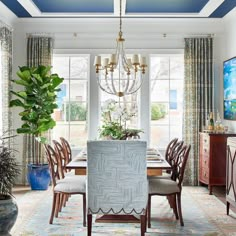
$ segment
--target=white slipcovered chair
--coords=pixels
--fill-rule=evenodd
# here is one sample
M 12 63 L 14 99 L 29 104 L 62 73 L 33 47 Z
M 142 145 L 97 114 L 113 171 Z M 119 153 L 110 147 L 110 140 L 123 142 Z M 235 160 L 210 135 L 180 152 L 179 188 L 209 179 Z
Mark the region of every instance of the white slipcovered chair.
M 92 214 L 125 215 L 140 215 L 141 229 L 141 236 L 144 236 L 146 229 L 146 212 L 148 196 L 148 186 L 146 160 L 146 141 L 128 141 L 114 140 L 112 141 L 88 141 L 87 146 L 87 159 L 88 163 L 87 170 L 87 222 L 88 236 L 90 236 L 92 232 Z

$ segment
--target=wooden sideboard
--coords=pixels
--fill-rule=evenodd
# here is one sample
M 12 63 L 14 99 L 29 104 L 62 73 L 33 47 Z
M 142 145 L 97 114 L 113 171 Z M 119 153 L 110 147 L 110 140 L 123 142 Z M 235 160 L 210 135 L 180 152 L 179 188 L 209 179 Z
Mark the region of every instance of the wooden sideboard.
M 232 204 L 235 208 L 236 206 L 236 138 L 228 138 L 227 143 L 227 153 L 226 172 L 226 193 L 227 211 L 227 216 L 229 213 L 230 204 Z
M 230 133 L 210 133 L 200 132 L 199 159 L 199 182 L 208 185 L 209 190 L 209 194 L 213 194 L 212 193 L 213 186 L 218 186 L 222 185 L 222 186 L 226 185 L 226 163 L 227 137 L 236 137 L 236 134 Z

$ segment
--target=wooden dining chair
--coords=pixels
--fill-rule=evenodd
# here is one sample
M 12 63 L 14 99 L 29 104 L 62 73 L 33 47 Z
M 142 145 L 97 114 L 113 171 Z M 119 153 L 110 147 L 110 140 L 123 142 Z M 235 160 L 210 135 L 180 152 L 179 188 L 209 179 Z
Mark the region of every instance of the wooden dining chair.
M 176 138 L 172 139 L 168 144 L 165 152 L 165 158 L 168 163 L 169 161 L 169 160 L 172 154 L 172 152 L 175 146 L 178 141 L 178 138 Z
M 176 219 L 180 218 L 180 222 L 181 226 L 185 226 L 184 225 L 182 214 L 181 201 L 182 183 L 185 169 L 189 154 L 191 148 L 190 144 L 189 146 L 184 145 L 178 153 L 178 155 L 176 159 L 175 160 L 176 170 L 175 174 L 174 179 L 150 179 L 149 182 L 149 187 L 148 208 L 148 226 L 150 229 L 151 225 L 151 197 L 155 195 L 166 196 L 171 197 L 174 199 L 173 204 L 173 209 L 175 213 Z M 176 198 L 177 200 L 177 205 L 176 202 Z
M 62 205 L 62 202 L 65 196 L 71 196 L 69 195 L 79 194 L 83 196 L 83 226 L 86 226 L 86 177 L 82 176 L 75 176 L 73 179 L 71 176 L 67 177 L 64 176 L 61 160 L 58 154 L 50 145 L 46 144 L 43 146 L 45 147 L 46 155 L 48 160 L 52 181 L 53 196 L 53 200 L 50 219 L 49 222 L 52 225 L 54 216 L 57 217 Z
M 72 153 L 71 148 L 69 143 L 65 138 L 61 137 L 60 138 L 62 146 L 64 149 L 66 156 L 65 155 L 66 160 L 66 164 L 68 164 L 72 159 Z
M 67 153 L 66 149 L 62 146 L 62 144 L 55 140 L 51 141 L 53 142 L 55 149 L 57 152 L 61 160 L 63 171 L 64 175 L 65 175 L 67 171 L 66 166 L 69 162 L 68 163 Z
M 147 171 L 146 162 L 146 147 L 147 145 L 145 141 L 133 141 L 114 140 L 110 141 L 88 141 L 87 146 L 87 158 L 88 162 L 87 167 L 87 198 L 88 202 L 87 209 L 87 235 L 92 236 L 92 214 L 120 215 L 140 215 L 141 231 L 141 236 L 144 236 L 146 229 L 146 213 L 148 193 Z

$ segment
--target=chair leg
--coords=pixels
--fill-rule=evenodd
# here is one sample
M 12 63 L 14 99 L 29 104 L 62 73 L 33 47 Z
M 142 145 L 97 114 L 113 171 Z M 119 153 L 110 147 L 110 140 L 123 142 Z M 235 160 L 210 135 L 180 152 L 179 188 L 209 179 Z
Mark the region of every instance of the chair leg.
M 83 194 L 83 226 L 86 227 L 86 194 Z
M 147 216 L 148 224 L 148 228 L 151 228 L 151 195 L 148 195 L 148 212 Z
M 91 214 L 87 214 L 87 236 L 91 236 L 92 234 L 92 215 Z
M 176 199 L 176 195 L 172 195 L 171 197 L 173 206 L 173 210 L 177 221 L 179 218 L 177 208 Z
M 60 194 L 58 193 L 55 194 L 56 200 L 55 198 L 56 201 L 55 212 L 55 216 L 57 219 L 60 208 Z
M 228 201 L 226 207 L 227 215 L 229 215 L 230 203 Z
M 145 226 L 145 219 L 146 221 L 145 217 L 146 219 L 145 215 L 140 215 L 141 230 L 141 236 L 145 236 L 145 231 L 146 233 Z
M 51 214 L 49 222 L 49 224 L 53 224 L 53 220 L 55 211 L 56 201 L 56 195 L 57 194 L 53 193 L 53 200 L 52 205 Z
M 178 209 L 180 221 L 181 226 L 185 226 L 184 225 L 182 214 L 181 201 L 181 192 L 179 193 L 177 193 L 178 208 Z

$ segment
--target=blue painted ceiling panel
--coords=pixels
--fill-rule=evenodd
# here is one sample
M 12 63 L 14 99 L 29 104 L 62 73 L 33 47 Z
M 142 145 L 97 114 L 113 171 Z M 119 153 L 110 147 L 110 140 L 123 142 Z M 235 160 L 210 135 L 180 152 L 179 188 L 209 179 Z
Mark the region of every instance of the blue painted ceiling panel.
M 21 17 L 31 17 L 31 16 L 22 6 L 17 0 L 1 0 L 3 4 L 4 3 L 16 16 Z
M 132 16 L 133 13 L 136 16 L 149 17 L 150 13 L 157 14 L 157 19 L 159 14 L 166 15 L 167 18 L 169 14 L 180 14 L 177 16 L 181 18 L 181 14 L 189 14 L 193 17 L 203 9 L 210 0 L 126 0 L 126 12 L 127 16 Z M 48 17 L 54 17 L 52 13 L 64 13 L 65 16 L 68 12 L 68 16 L 70 16 L 70 13 L 85 13 L 91 14 L 92 17 L 99 17 L 99 12 L 101 15 L 106 12 L 108 17 L 114 17 L 114 2 L 117 1 L 117 4 L 119 0 L 32 0 L 37 8 L 43 13 L 48 13 Z M 16 0 L 0 0 L 4 4 L 18 17 L 31 17 L 31 14 Z M 222 18 L 236 6 L 236 0 L 226 0 L 208 17 L 215 18 Z
M 200 12 L 203 7 L 207 4 L 208 0 L 144 0 L 127 0 L 126 5 L 126 13 L 196 13 Z
M 112 0 L 60 0 L 33 0 L 34 4 L 39 8 L 41 12 L 49 13 L 60 13 L 64 12 L 73 13 L 102 13 L 113 13 L 114 9 L 114 1 Z
M 236 0 L 227 0 L 223 2 L 209 17 L 216 17 L 220 18 L 223 17 L 234 8 L 236 7 Z

